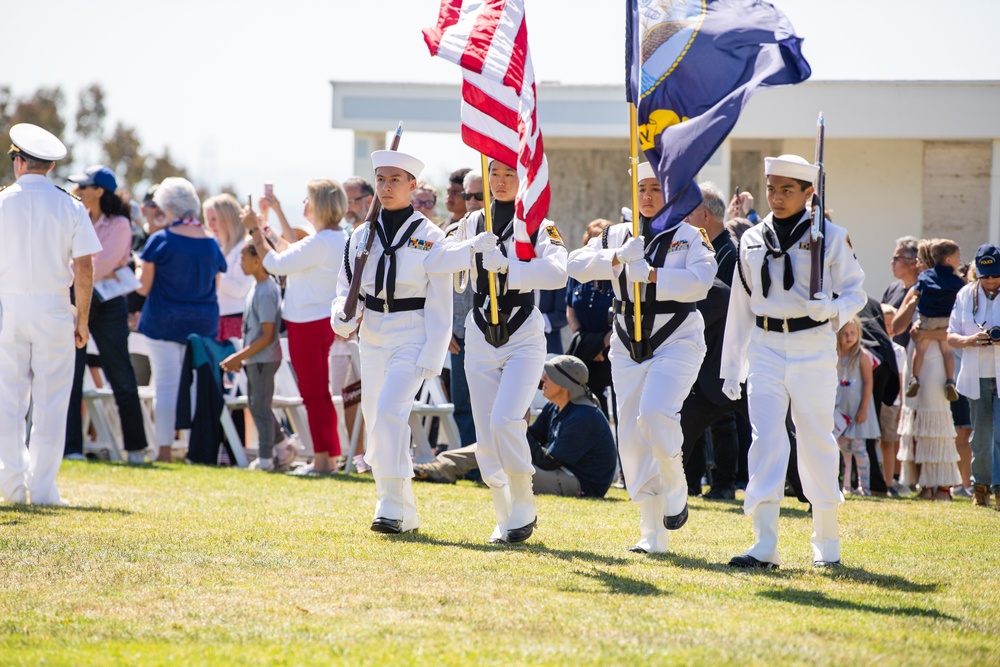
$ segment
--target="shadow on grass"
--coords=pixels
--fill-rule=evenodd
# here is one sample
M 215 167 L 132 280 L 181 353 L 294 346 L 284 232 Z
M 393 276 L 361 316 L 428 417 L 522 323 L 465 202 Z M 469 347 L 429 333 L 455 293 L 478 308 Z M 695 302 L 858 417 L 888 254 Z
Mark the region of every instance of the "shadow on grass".
M 623 557 L 605 556 L 586 551 L 553 549 L 545 546 L 544 542 L 532 541 L 511 545 L 493 545 L 485 543 L 471 542 L 459 542 L 439 539 L 418 533 L 394 536 L 394 539 L 434 545 L 456 547 L 474 551 L 500 553 L 509 552 L 529 552 L 533 554 L 541 554 L 569 562 L 578 560 L 612 566 L 619 566 L 628 564 L 629 560 Z
M 757 596 L 780 602 L 786 602 L 816 608 L 861 611 L 884 615 L 922 617 L 947 620 L 958 622 L 957 618 L 933 609 L 928 609 L 917 607 L 881 607 L 863 603 L 832 598 L 821 592 L 786 588 L 760 591 Z
M 895 575 L 870 572 L 861 568 L 853 567 L 842 567 L 834 569 L 825 569 L 818 571 L 836 580 L 847 580 L 862 584 L 873 585 L 883 589 L 903 592 L 924 593 L 932 593 L 941 591 L 941 585 L 937 583 L 917 583 Z
M 95 466 L 110 467 L 163 472 L 176 472 L 182 469 L 180 462 L 169 464 L 160 463 L 152 461 L 140 464 L 130 464 L 124 461 L 112 461 L 108 459 L 88 458 L 87 462 L 80 462 L 87 466 Z
M 0 513 L 8 515 L 29 515 L 48 516 L 66 513 L 87 513 L 110 514 L 124 516 L 134 515 L 132 511 L 119 508 L 74 505 L 64 506 L 53 506 L 22 504 L 6 504 L 0 506 Z
M 667 595 L 668 593 L 659 589 L 652 583 L 600 570 L 588 571 L 574 570 L 574 574 L 597 581 L 606 587 L 606 593 L 639 596 L 652 596 Z

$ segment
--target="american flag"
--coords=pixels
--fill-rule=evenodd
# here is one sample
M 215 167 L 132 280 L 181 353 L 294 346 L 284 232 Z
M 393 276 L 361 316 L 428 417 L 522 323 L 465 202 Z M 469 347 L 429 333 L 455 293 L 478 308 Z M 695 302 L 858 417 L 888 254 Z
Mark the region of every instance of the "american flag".
M 437 25 L 423 30 L 424 37 L 432 56 L 438 56 L 461 66 L 463 75 L 462 98 L 462 138 L 467 145 L 489 157 L 516 168 L 520 181 L 515 207 L 514 238 L 517 257 L 525 261 L 535 256 L 532 240 L 548 212 L 550 197 L 547 162 L 545 158 L 541 133 L 537 123 L 534 75 L 529 52 L 523 0 L 442 0 Z

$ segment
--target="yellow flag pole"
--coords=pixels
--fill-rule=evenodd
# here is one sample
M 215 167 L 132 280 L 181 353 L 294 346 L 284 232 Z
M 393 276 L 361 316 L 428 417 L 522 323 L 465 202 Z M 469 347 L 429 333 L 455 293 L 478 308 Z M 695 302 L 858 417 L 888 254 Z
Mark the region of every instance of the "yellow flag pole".
M 481 164 L 483 187 L 483 202 L 485 218 L 485 232 L 492 232 L 492 216 L 490 202 L 490 192 L 487 155 L 481 153 Z M 489 295 L 490 305 L 490 324 L 495 325 L 499 324 L 499 319 L 497 303 L 497 295 L 496 274 L 493 272 L 488 272 Z
M 639 215 L 638 170 L 639 161 L 638 156 L 638 139 L 637 110 L 635 104 L 629 103 L 630 119 L 630 149 L 632 204 L 632 229 L 633 237 L 640 236 Z M 641 285 L 637 282 L 633 283 L 634 291 L 634 337 L 637 342 L 642 339 L 641 318 Z

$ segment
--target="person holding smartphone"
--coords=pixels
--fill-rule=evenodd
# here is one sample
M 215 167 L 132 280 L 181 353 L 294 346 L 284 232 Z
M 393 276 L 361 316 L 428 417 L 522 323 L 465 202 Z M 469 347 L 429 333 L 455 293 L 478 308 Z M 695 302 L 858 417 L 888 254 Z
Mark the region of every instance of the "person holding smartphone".
M 1000 247 L 993 244 L 983 244 L 978 249 L 975 258 L 976 278 L 959 291 L 950 317 L 947 340 L 951 346 L 962 350 L 956 385 L 959 393 L 969 398 L 972 410 L 973 423 L 971 475 L 973 483 L 973 506 L 988 506 L 990 490 L 994 492 L 994 507 L 1000 511 L 1000 379 L 1000 301 L 996 298 L 1000 290 Z

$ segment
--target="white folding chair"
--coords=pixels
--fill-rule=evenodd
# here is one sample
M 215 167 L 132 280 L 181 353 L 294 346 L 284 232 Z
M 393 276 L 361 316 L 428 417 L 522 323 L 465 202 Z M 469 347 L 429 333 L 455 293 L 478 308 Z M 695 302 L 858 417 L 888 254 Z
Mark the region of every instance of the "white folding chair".
M 96 453 L 102 450 L 107 450 L 112 461 L 121 461 L 125 459 L 123 438 L 119 414 L 112 390 L 107 385 L 104 379 L 104 387 L 97 388 L 89 368 L 85 368 L 83 378 L 83 392 L 82 396 L 86 411 L 83 422 L 84 444 L 84 453 Z M 92 424 L 96 434 L 96 440 L 91 442 L 86 437 Z

